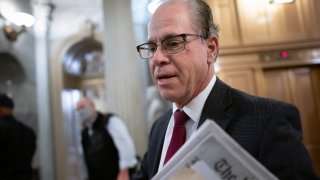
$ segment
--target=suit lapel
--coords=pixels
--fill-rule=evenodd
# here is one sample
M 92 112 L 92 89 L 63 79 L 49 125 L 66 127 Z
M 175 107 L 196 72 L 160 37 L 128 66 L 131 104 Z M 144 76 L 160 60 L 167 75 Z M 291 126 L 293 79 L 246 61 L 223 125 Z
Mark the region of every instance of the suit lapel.
M 224 129 L 226 129 L 231 120 L 233 112 L 232 113 L 232 108 L 230 108 L 232 104 L 232 97 L 231 93 L 232 89 L 227 85 L 222 82 L 218 77 L 216 81 L 216 82 L 209 95 L 206 101 L 203 109 L 201 115 L 198 127 L 200 127 L 206 119 L 210 119 L 215 121 L 218 125 Z

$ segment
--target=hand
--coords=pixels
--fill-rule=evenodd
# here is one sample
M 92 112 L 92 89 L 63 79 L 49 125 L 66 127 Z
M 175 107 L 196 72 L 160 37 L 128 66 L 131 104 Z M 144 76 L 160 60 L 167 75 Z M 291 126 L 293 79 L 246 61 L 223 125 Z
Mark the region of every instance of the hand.
M 129 177 L 129 173 L 128 169 L 120 169 L 117 179 L 118 180 L 129 180 L 130 178 Z

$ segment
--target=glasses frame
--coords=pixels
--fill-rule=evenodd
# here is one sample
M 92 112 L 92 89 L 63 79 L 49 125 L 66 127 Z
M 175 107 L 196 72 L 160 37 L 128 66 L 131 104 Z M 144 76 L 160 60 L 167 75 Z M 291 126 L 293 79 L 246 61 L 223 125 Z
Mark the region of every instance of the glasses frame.
M 204 36 L 197 34 L 190 34 L 184 33 L 182 34 L 181 34 L 169 37 L 161 41 L 160 44 L 154 43 L 144 43 L 137 46 L 136 48 L 139 54 L 141 59 L 151 59 L 153 57 L 159 46 L 160 46 L 164 47 L 162 48 L 166 54 L 174 54 L 183 51 L 185 48 L 185 46 L 188 42 L 186 40 L 187 37 L 190 36 L 198 37 L 204 39 Z M 177 38 L 175 37 L 182 37 L 183 41 L 181 42 L 183 46 L 182 47 L 182 48 L 172 52 L 168 52 L 166 47 L 163 43 L 173 38 Z M 150 57 L 144 58 L 146 57 L 142 57 L 142 55 L 140 51 L 144 45 L 154 45 L 155 47 L 155 48 L 154 52 L 150 52 Z

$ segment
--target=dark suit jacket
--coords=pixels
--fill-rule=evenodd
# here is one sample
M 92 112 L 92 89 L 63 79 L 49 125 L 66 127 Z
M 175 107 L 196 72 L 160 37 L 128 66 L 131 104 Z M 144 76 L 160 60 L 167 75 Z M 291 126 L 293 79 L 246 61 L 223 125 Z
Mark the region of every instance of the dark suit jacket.
M 8 116 L 4 117 L 0 117 L 0 175 L 0 179 L 21 180 L 32 180 L 32 160 L 35 152 L 36 146 L 36 137 L 34 131 L 29 127 L 16 120 L 13 116 Z
M 308 154 L 301 142 L 302 137 L 299 113 L 296 107 L 289 104 L 274 100 L 256 97 L 247 94 L 232 88 L 225 84 L 217 78 L 217 80 L 206 101 L 199 122 L 199 127 L 207 119 L 212 119 L 219 125 L 237 142 L 254 157 L 275 175 L 281 179 L 315 179 L 313 168 Z M 141 169 L 135 175 L 133 179 L 150 179 L 157 173 L 163 144 L 166 130 L 173 110 L 170 110 L 157 120 L 152 128 L 149 141 L 148 150 L 144 156 L 141 165 Z

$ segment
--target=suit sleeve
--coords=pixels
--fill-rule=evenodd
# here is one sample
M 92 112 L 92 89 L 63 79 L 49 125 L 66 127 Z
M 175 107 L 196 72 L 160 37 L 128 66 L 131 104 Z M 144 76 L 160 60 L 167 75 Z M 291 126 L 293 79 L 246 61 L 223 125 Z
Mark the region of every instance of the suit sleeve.
M 270 117 L 270 120 L 264 133 L 261 144 L 261 150 L 259 158 L 264 165 L 272 172 L 281 179 L 292 179 L 290 180 L 299 179 L 316 179 L 316 178 L 309 155 L 301 141 L 302 141 L 302 137 L 300 117 L 298 109 L 294 106 L 286 104 L 283 104 L 276 109 Z
M 157 167 L 158 166 L 154 167 L 158 162 L 156 159 L 157 158 L 155 154 L 156 151 L 160 149 L 159 148 L 157 149 L 156 145 L 152 144 L 156 141 L 157 138 L 154 136 L 158 135 L 159 127 L 155 127 L 157 126 L 157 122 L 155 122 L 152 127 L 150 132 L 148 148 L 146 153 L 145 153 L 143 158 L 140 164 L 140 166 L 137 172 L 134 174 L 132 179 L 135 180 L 147 180 L 151 179 L 152 175 L 152 169 Z
M 148 150 L 149 152 L 152 148 L 152 145 L 150 148 L 150 142 L 152 138 L 152 134 L 154 133 L 155 125 L 154 123 L 153 125 L 150 132 L 148 148 L 141 161 L 140 166 L 138 170 L 133 176 L 132 180 L 146 180 L 150 179 L 149 176 L 149 168 L 150 168 L 148 164 Z
M 148 152 L 146 152 L 141 162 L 141 165 L 138 171 L 133 175 L 132 180 L 148 180 L 148 173 L 147 173 L 148 171 L 147 158 L 148 160 L 147 155 L 148 157 L 147 153 Z

